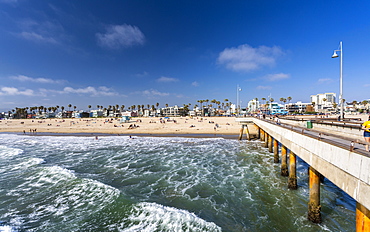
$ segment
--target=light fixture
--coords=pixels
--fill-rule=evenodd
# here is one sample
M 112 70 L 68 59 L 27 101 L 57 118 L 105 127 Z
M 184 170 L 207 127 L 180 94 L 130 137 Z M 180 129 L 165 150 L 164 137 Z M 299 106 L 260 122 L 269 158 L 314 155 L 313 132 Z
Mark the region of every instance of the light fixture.
M 337 58 L 338 56 L 338 54 L 336 52 L 335 50 L 332 56 L 332 58 Z
M 342 41 L 341 41 L 338 49 L 336 50 L 334 50 L 334 55 L 333 53 L 332 58 L 337 58 L 338 56 L 339 55 L 335 52 L 339 51 L 340 53 L 340 93 L 339 97 L 340 111 L 340 120 L 343 120 L 344 118 L 344 110 L 343 93 L 343 52 Z

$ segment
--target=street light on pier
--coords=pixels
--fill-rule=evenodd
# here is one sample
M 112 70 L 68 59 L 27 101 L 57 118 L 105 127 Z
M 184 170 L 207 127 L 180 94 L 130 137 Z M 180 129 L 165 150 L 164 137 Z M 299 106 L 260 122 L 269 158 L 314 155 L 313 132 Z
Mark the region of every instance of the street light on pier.
M 237 116 L 239 116 L 240 112 L 240 105 L 239 92 L 243 90 L 238 86 L 240 85 L 237 85 L 237 101 L 236 106 Z
M 338 50 L 334 50 L 334 52 L 332 56 L 332 58 L 337 58 L 338 56 L 339 55 L 335 52 L 340 52 L 340 93 L 339 97 L 340 109 L 340 119 L 342 120 L 344 119 L 344 115 L 343 111 L 344 107 L 343 96 L 343 53 L 342 42 L 341 40 Z

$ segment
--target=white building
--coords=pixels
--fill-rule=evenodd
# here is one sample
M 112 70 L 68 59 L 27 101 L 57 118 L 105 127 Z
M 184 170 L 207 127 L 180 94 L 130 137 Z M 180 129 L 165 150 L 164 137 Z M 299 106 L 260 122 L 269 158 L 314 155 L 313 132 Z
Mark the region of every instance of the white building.
M 310 95 L 311 103 L 313 103 L 315 108 L 315 111 L 320 112 L 322 112 L 335 111 L 334 106 L 336 99 L 336 94 L 334 93 L 323 93 L 325 94 Z
M 260 107 L 260 105 L 259 101 L 258 101 L 255 99 L 252 100 L 248 102 L 248 107 L 247 105 L 248 110 L 246 111 L 251 112 L 257 112 Z

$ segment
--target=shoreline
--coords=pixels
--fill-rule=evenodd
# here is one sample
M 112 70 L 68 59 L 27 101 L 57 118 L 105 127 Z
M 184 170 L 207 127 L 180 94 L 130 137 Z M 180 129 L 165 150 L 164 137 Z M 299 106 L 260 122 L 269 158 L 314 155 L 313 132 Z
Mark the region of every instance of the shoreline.
M 62 136 L 66 136 L 70 135 L 77 136 L 130 136 L 171 137 L 216 138 L 238 138 L 242 126 L 235 122 L 235 117 L 197 117 L 193 118 L 185 117 L 178 117 L 169 119 L 157 118 L 136 118 L 132 119 L 128 122 L 120 122 L 120 119 L 109 118 L 55 119 L 22 119 L 0 120 L 0 133 L 13 133 L 21 135 L 37 136 L 41 135 Z M 251 134 L 255 133 L 255 128 L 250 125 L 249 130 Z
M 11 134 L 27 136 L 65 136 L 86 137 L 111 137 L 115 136 L 115 137 L 119 136 L 126 137 L 132 136 L 133 137 L 172 137 L 193 138 L 213 138 L 234 139 L 238 139 L 239 134 L 180 134 L 182 133 L 176 134 L 155 134 L 145 133 L 127 134 L 123 134 L 101 133 L 65 133 L 43 132 L 38 132 L 35 134 L 25 134 L 18 132 L 0 132 L 0 134 Z

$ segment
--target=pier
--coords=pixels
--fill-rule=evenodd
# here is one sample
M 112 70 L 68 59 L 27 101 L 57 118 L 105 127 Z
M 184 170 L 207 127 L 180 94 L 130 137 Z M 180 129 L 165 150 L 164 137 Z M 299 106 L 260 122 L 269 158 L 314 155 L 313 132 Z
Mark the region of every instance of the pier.
M 321 223 L 320 186 L 320 180 L 321 176 L 325 177 L 353 198 L 356 202 L 356 231 L 361 232 L 370 231 L 370 153 L 365 151 L 362 144 L 355 143 L 352 135 L 342 135 L 325 133 L 297 125 L 283 123 L 279 126 L 273 121 L 250 117 L 245 118 L 235 118 L 243 128 L 253 124 L 258 127 L 257 137 L 266 143 L 264 144 L 274 156 L 274 162 L 278 162 L 281 157 L 281 171 L 283 176 L 288 176 L 288 187 L 291 189 L 297 189 L 297 177 L 295 176 L 296 156 L 300 157 L 304 161 L 310 166 L 309 171 L 309 182 L 308 219 L 316 223 Z M 281 147 L 281 156 L 275 154 L 279 153 L 279 147 Z M 287 150 L 289 150 L 289 162 L 287 156 Z

